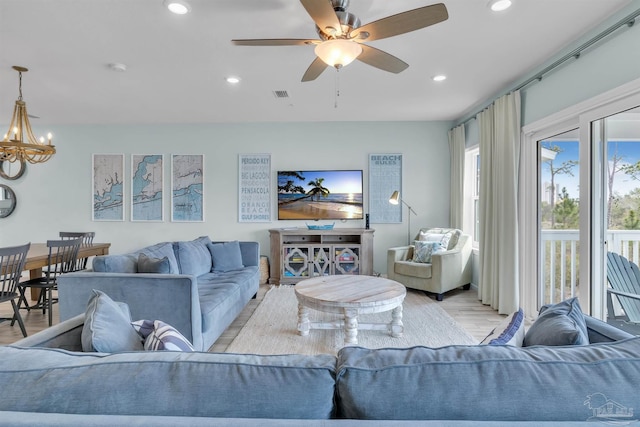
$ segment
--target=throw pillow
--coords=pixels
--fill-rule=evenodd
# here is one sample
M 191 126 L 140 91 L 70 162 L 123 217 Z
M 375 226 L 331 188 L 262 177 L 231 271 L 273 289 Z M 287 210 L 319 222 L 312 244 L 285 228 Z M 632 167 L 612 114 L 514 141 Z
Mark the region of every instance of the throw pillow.
M 584 317 L 577 298 L 575 297 L 553 305 L 548 305 L 541 308 L 539 316 L 529 329 L 525 335 L 524 346 L 541 345 L 553 346 L 562 345 L 585 345 L 589 344 L 588 334 Z
M 211 254 L 213 267 L 211 271 L 216 272 L 223 272 L 245 268 L 242 262 L 242 256 L 238 240 L 229 242 L 206 244 Z
M 443 246 L 449 250 L 455 248 L 458 243 L 458 240 L 460 240 L 460 234 L 462 234 L 463 233 L 459 230 L 453 230 L 446 232 L 443 239 L 442 240 L 442 246 Z
M 170 264 L 168 259 L 166 256 L 162 258 L 154 258 L 150 257 L 143 253 L 140 253 L 138 257 L 138 272 L 143 273 L 170 274 Z
M 487 335 L 481 344 L 496 345 L 506 345 L 522 347 L 525 335 L 524 316 L 522 309 L 520 309 L 508 316 Z
M 133 327 L 144 340 L 144 349 L 150 351 L 172 351 L 193 352 L 194 349 L 191 343 L 178 331 L 173 327 L 159 320 L 152 321 L 148 320 L 141 320 L 130 323 Z
M 106 294 L 97 290 L 93 290 L 86 309 L 84 325 L 81 336 L 82 347 L 84 352 L 91 352 L 95 351 L 109 353 L 124 351 L 138 351 L 143 350 L 142 339 L 131 326 L 128 314 L 128 305 L 124 311 L 121 303 L 116 303 Z
M 180 241 L 175 244 L 175 250 L 177 259 L 181 274 L 187 274 L 197 276 L 210 272 L 212 265 L 212 258 L 210 253 L 203 238 L 200 238 L 192 241 Z M 210 241 L 207 236 L 206 239 Z
M 432 263 L 432 255 L 439 252 L 443 252 L 445 249 L 440 242 L 434 241 L 414 241 L 414 252 L 413 261 L 420 263 Z
M 442 242 L 443 238 L 445 237 L 445 233 L 432 233 L 428 232 L 420 231 L 418 238 L 419 241 L 431 241 Z

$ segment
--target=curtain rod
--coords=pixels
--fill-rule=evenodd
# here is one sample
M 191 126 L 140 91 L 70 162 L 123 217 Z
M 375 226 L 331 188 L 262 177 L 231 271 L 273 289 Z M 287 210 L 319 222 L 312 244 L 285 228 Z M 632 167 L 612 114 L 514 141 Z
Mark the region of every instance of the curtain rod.
M 613 25 L 562 57 L 532 77 L 524 81 L 524 82 L 508 91 L 505 93 L 510 93 L 514 91 L 520 90 L 534 82 L 538 82 L 542 80 L 545 75 L 557 68 L 572 58 L 578 60 L 582 52 L 610 35 L 623 26 L 631 27 L 635 24 L 635 20 L 640 14 L 640 9 L 637 10 L 626 16 Z M 474 117 L 487 107 L 484 107 L 476 112 L 455 127 L 463 125 L 476 118 Z

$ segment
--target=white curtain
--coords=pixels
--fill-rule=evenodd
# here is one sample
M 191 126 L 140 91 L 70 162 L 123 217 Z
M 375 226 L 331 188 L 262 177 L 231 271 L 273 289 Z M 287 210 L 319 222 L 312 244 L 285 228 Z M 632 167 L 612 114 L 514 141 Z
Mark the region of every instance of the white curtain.
M 463 229 L 463 213 L 464 191 L 464 171 L 465 149 L 465 129 L 464 124 L 451 129 L 448 133 L 450 152 L 450 211 L 450 227 L 459 229 Z
M 521 115 L 520 93 L 516 91 L 498 99 L 488 108 L 476 116 L 479 126 L 480 137 L 479 144 L 480 149 L 479 238 L 480 271 L 479 296 L 482 302 L 496 309 L 502 314 L 507 314 L 517 311 L 519 304 L 518 263 L 518 231 L 517 210 L 518 170 L 520 154 Z

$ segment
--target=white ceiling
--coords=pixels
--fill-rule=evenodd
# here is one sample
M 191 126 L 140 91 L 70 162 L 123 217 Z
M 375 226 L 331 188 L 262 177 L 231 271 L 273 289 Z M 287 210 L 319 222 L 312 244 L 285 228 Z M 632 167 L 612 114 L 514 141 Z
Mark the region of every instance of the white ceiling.
M 0 123 L 8 122 L 18 91 L 18 74 L 10 68 L 17 64 L 31 69 L 23 77 L 23 93 L 30 115 L 41 116 L 31 124 L 156 123 L 454 120 L 470 113 L 585 34 L 621 8 L 629 4 L 631 0 L 513 0 L 514 6 L 502 13 L 491 12 L 485 0 L 444 0 L 450 18 L 442 23 L 399 36 L 369 43 L 409 63 L 411 67 L 399 74 L 390 74 L 356 61 L 338 73 L 329 68 L 314 82 L 301 83 L 301 77 L 315 56 L 311 46 L 271 47 L 233 46 L 231 38 L 316 38 L 315 25 L 298 0 L 190 0 L 192 13 L 181 16 L 170 13 L 159 0 L 0 0 Z M 357 15 L 363 24 L 397 13 L 435 3 L 428 0 L 352 0 L 348 11 Z M 113 72 L 107 65 L 124 62 L 127 72 Z M 241 83 L 232 87 L 224 79 L 231 74 L 242 78 Z M 449 78 L 441 83 L 432 82 L 431 77 L 442 72 Z M 272 92 L 283 90 L 290 95 L 285 99 L 276 98 Z M 336 108 L 336 85 L 340 94 Z

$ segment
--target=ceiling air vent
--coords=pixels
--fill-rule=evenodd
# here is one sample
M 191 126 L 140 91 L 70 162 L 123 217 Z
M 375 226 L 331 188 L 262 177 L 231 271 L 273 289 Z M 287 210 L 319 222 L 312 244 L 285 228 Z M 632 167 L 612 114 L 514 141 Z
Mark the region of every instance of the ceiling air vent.
M 277 90 L 273 91 L 273 93 L 276 98 L 289 98 L 289 95 L 287 91 L 285 90 Z

